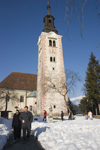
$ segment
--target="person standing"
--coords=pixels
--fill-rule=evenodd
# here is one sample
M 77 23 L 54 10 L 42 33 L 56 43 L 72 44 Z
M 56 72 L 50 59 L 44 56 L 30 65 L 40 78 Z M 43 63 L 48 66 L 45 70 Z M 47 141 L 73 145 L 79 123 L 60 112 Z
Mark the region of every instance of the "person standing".
M 44 116 L 43 121 L 47 121 L 46 120 L 47 113 L 45 109 L 44 112 Z
M 19 115 L 19 110 L 16 110 L 16 112 L 13 117 L 12 124 L 13 129 L 14 127 L 14 141 L 15 143 L 17 139 L 20 139 L 21 135 L 21 122 L 19 118 L 20 113 Z
M 61 118 L 63 122 L 63 118 L 64 114 L 62 110 L 61 113 Z
M 93 120 L 92 113 L 93 112 L 89 111 L 89 116 L 91 120 Z
M 30 134 L 31 124 L 33 120 L 33 116 L 31 112 L 29 111 L 28 110 L 28 106 L 25 106 L 24 110 L 25 108 L 25 111 L 21 113 L 19 119 L 20 119 L 22 123 L 23 135 L 23 143 L 26 143 L 26 130 L 27 132 L 27 138 L 31 137 L 30 136 Z
M 68 120 L 71 119 L 71 114 L 69 109 L 68 112 Z

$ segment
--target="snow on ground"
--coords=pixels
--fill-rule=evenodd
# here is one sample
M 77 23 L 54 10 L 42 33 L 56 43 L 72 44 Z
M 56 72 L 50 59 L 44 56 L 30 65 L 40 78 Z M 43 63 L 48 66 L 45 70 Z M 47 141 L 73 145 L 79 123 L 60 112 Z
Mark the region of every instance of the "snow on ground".
M 11 130 L 10 129 L 12 124 L 12 120 L 9 120 L 2 117 L 0 117 L 0 150 L 2 150 L 4 145 L 6 144 L 7 138 L 8 140 L 10 133 L 11 135 Z
M 56 121 L 55 119 L 54 123 L 43 122 L 41 117 L 39 118 L 39 122 L 35 120 L 33 121 L 32 126 L 33 131 L 32 134 L 37 137 L 44 149 L 45 148 L 47 150 L 99 150 L 100 148 L 100 119 L 87 120 L 86 121 L 84 116 L 76 116 L 76 118 L 75 120 L 71 120 L 61 121 L 62 120 Z

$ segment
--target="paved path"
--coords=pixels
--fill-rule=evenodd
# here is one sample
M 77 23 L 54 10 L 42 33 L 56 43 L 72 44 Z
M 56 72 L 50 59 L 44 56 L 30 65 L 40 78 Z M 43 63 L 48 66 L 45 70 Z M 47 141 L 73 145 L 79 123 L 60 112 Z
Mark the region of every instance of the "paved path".
M 3 150 L 44 150 L 41 145 L 36 138 L 31 135 L 29 139 L 29 141 L 27 141 L 24 145 L 23 143 L 23 139 L 22 138 L 18 141 L 16 143 L 12 144 L 10 143 L 13 143 L 13 136 L 14 135 L 10 136 L 10 138 L 7 143 L 7 144 L 4 148 Z

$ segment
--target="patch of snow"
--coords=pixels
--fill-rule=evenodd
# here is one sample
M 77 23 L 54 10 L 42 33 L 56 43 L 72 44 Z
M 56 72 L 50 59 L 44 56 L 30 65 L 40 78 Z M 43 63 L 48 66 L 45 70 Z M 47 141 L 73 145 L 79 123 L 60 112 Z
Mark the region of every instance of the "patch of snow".
M 8 139 L 10 134 L 12 133 L 10 129 L 11 129 L 12 124 L 12 120 L 11 119 L 9 120 L 2 117 L 0 117 L 0 150 L 2 150 L 7 141 L 7 139 Z
M 43 122 L 41 119 L 41 122 L 35 122 L 37 121 L 32 122 L 32 128 L 33 130 L 32 134 L 37 137 L 44 149 L 49 150 L 54 150 L 52 149 L 59 150 L 79 150 L 99 150 L 100 148 L 100 119 L 86 120 L 85 121 L 85 116 L 76 116 L 76 119 L 74 120 L 68 120 L 64 121 L 58 120 L 60 121 L 54 121 L 54 123 Z

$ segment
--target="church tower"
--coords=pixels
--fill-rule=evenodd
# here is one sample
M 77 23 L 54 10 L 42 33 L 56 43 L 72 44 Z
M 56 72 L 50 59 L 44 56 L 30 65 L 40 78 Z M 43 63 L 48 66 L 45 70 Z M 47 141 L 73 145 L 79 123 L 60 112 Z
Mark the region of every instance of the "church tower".
M 49 113 L 49 109 L 52 105 L 53 113 L 53 115 L 60 115 L 61 113 L 61 111 L 66 112 L 66 108 L 64 100 L 64 98 L 60 93 L 61 90 L 61 93 L 64 89 L 63 82 L 65 85 L 65 75 L 63 57 L 62 42 L 61 40 L 62 36 L 58 34 L 58 32 L 55 27 L 54 24 L 54 20 L 55 18 L 51 15 L 50 6 L 48 2 L 47 10 L 47 14 L 44 18 L 43 23 L 44 21 L 44 28 L 40 35 L 38 39 L 38 67 L 37 86 L 37 114 L 39 115 L 43 114 L 44 110 L 46 110 L 48 114 Z

